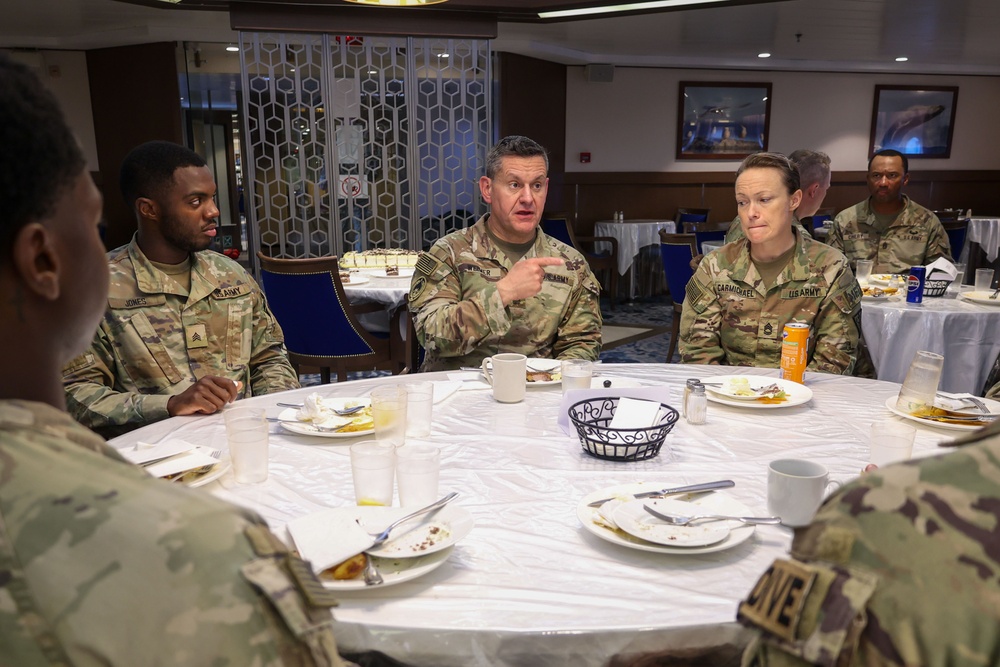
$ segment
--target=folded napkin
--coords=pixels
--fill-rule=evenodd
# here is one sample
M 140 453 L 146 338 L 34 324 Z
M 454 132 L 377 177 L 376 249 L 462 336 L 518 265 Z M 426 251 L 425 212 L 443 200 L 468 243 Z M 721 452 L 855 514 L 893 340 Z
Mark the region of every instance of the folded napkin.
M 145 470 L 154 477 L 160 478 L 208 466 L 219 464 L 219 460 L 211 455 L 213 449 L 198 446 L 191 450 L 177 455 L 160 462 L 144 466 Z
M 437 381 L 433 383 L 433 401 L 435 404 L 440 403 L 460 389 L 464 383 L 460 381 Z
M 615 412 L 608 428 L 619 429 L 648 428 L 656 422 L 660 412 L 660 400 L 652 401 L 621 397 L 618 402 Z
M 310 562 L 315 572 L 320 572 L 346 560 L 351 557 L 364 551 L 374 544 L 374 537 L 366 532 L 354 519 L 349 508 L 337 508 L 325 510 L 293 520 L 287 524 L 287 528 L 302 558 Z
M 139 442 L 132 448 L 120 449 L 119 452 L 126 460 L 139 465 L 152 461 L 194 450 L 196 445 L 177 439 L 172 439 L 161 443 L 155 444 Z
M 949 280 L 953 281 L 957 276 L 957 269 L 952 262 L 943 257 L 938 259 L 926 266 L 926 279 L 931 280 Z
M 568 410 L 575 403 L 595 397 L 626 397 L 671 404 L 672 395 L 671 388 L 666 386 L 623 388 L 613 388 L 597 388 L 573 390 L 564 394 L 557 419 L 557 423 L 564 433 L 571 436 L 576 434 L 575 429 L 569 419 Z
M 460 390 L 468 390 L 491 389 L 491 385 L 482 379 L 481 373 L 476 371 L 462 371 L 458 372 L 452 372 L 447 375 L 449 381 L 461 382 Z

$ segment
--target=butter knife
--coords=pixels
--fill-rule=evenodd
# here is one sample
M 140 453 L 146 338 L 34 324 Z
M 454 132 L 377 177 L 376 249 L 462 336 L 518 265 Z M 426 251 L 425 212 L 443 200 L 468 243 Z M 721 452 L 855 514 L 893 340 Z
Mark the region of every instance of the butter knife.
M 698 492 L 735 487 L 735 483 L 731 480 L 722 480 L 720 481 L 711 482 L 652 491 L 632 494 L 637 499 Z M 588 503 L 588 507 L 599 507 L 605 503 L 615 498 L 610 497 Z

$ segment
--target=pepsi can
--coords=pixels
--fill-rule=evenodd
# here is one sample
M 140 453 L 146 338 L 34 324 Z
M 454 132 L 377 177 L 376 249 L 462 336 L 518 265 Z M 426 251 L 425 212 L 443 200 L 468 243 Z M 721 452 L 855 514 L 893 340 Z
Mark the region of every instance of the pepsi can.
M 907 288 L 906 301 L 910 303 L 922 303 L 926 276 L 926 266 L 912 266 L 907 281 Z

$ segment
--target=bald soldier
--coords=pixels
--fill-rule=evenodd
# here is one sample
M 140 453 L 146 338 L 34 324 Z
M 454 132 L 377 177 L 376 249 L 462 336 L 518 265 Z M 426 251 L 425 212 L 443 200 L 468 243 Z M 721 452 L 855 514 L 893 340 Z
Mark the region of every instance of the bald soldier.
M 501 352 L 513 352 L 541 358 L 578 358 L 596 360 L 601 348 L 601 316 L 599 306 L 599 286 L 584 257 L 574 249 L 545 234 L 539 228 L 548 186 L 548 160 L 544 148 L 529 138 L 514 135 L 501 140 L 487 155 L 486 174 L 479 181 L 481 194 L 491 210 L 471 227 L 446 235 L 419 258 L 411 284 L 409 307 L 414 316 L 418 339 L 426 351 L 423 370 L 441 370 L 480 365 L 483 359 Z
M 862 476 L 826 501 L 810 525 L 795 530 L 790 556 L 776 560 L 747 594 L 738 611 L 739 620 L 756 631 L 742 663 L 746 667 L 803 667 L 807 665 L 904 667 L 908 666 L 997 665 L 1000 654 L 1000 544 L 1000 423 L 996 423 L 950 444 L 960 449 L 949 454 L 896 464 Z

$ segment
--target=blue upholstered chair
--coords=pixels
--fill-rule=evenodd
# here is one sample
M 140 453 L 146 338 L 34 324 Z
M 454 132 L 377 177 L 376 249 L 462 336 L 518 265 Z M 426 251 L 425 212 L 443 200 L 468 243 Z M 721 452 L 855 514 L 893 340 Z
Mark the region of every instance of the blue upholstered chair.
M 677 231 L 683 230 L 685 223 L 708 223 L 711 208 L 686 208 L 682 207 L 677 209 L 674 218 Z
M 542 219 L 540 227 L 546 234 L 578 250 L 586 259 L 591 269 L 595 273 L 606 271 L 609 275 L 608 281 L 602 284 L 606 286 L 610 302 L 610 307 L 614 310 L 618 284 L 618 240 L 608 236 L 576 236 L 567 218 L 563 217 L 549 217 Z M 596 252 L 594 243 L 601 241 L 610 244 L 610 250 Z
M 701 244 L 707 241 L 716 241 L 720 242 L 724 241 L 729 228 L 732 222 L 730 221 L 710 223 L 708 222 L 694 223 L 685 223 L 683 226 L 683 233 L 688 234 L 694 234 L 696 238 L 696 246 L 698 254 L 705 254 Z
M 966 240 L 969 220 L 965 218 L 954 217 L 953 219 L 943 218 L 938 212 L 938 216 L 949 238 L 953 260 L 958 262 L 963 250 Z M 960 276 L 959 280 L 963 285 L 965 276 Z
M 687 284 L 693 275 L 694 271 L 691 267 L 691 262 L 694 257 L 698 253 L 695 234 L 668 234 L 660 231 L 660 249 L 664 272 L 668 288 L 674 303 L 674 307 L 670 341 L 667 355 L 666 363 L 671 363 L 678 345 L 678 341 L 683 302 Z
M 346 381 L 348 372 L 386 370 L 398 373 L 408 370 L 408 354 L 400 332 L 400 311 L 396 313 L 390 324 L 390 335 L 381 337 L 366 330 L 358 321 L 356 314 L 383 309 L 379 304 L 352 306 L 347 299 L 340 278 L 337 258 L 281 259 L 268 257 L 258 252 L 261 268 L 261 284 L 271 310 L 283 331 L 290 361 L 297 372 L 302 365 L 319 367 L 323 383 L 330 383 L 331 369 L 336 369 L 338 381 Z

